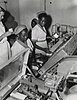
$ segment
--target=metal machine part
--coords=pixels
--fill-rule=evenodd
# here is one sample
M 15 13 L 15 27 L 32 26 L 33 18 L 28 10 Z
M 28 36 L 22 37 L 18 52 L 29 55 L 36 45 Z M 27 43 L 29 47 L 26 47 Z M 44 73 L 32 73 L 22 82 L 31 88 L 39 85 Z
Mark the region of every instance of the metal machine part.
M 28 77 L 26 79 L 23 79 L 20 81 L 20 85 L 10 95 L 11 98 L 14 98 L 20 100 L 21 97 L 22 100 L 25 100 L 26 99 L 26 100 L 45 100 L 47 97 L 46 95 L 47 95 L 48 92 L 50 90 L 47 88 L 46 87 L 43 87 L 43 83 L 41 87 L 40 83 L 37 83 L 37 81 L 34 81 L 32 80 L 33 82 L 31 82 L 28 80 Z M 40 81 L 40 82 L 42 82 Z M 39 81 L 38 81 L 39 82 Z M 19 97 L 20 96 L 20 97 Z
M 67 74 L 71 66 L 75 66 L 76 64 L 77 57 L 73 57 L 73 55 L 77 48 L 77 34 L 74 34 L 69 40 L 64 43 L 63 43 L 64 41 L 63 40 L 59 40 L 51 49 L 52 52 L 53 50 L 53 55 L 51 55 L 51 56 L 48 60 L 37 72 L 40 76 L 37 79 L 36 77 L 28 66 L 27 67 L 30 73 L 30 76 L 26 75 L 25 78 L 20 75 L 22 64 L 19 59 L 19 55 L 16 56 L 16 58 L 14 58 L 7 62 L 8 63 L 3 65 L 5 66 L 1 66 L 0 69 L 0 77 L 1 85 L 0 98 L 1 100 L 5 100 L 8 95 L 10 95 L 11 96 L 7 99 L 11 98 L 11 100 L 13 99 L 17 100 L 16 99 L 20 100 L 21 96 L 22 98 L 21 100 L 53 100 L 52 98 L 56 98 L 58 100 L 62 100 L 62 98 L 60 96 L 59 92 L 63 91 L 64 87 L 64 84 L 67 79 Z M 68 66 L 68 71 L 66 71 L 66 74 L 61 71 L 62 72 L 61 74 L 59 69 L 63 68 L 61 67 L 63 66 L 64 70 L 66 67 L 64 66 Z M 60 29 L 61 32 L 66 32 L 65 30 L 68 28 L 63 28 L 65 29 Z M 65 26 L 61 26 L 61 28 L 63 27 Z M 13 65 L 11 68 L 11 64 Z M 63 35 L 66 37 L 68 36 Z M 61 36 L 57 37 L 60 38 L 60 37 Z M 6 79 L 7 81 L 7 82 L 5 81 Z M 54 93 L 55 97 L 53 95 Z M 14 77 L 13 75 L 14 72 Z M 10 76 L 10 81 L 9 79 Z M 5 83 L 4 85 L 2 84 Z M 16 66 L 16 70 L 15 68 Z M 14 78 L 14 82 L 13 80 Z M 11 84 L 8 84 L 9 83 Z M 6 90 L 8 91 L 5 91 Z
M 36 79 L 32 77 L 32 81 L 30 83 L 29 77 L 30 79 L 30 76 L 25 78 L 26 79 L 21 79 L 20 82 L 19 86 L 16 87 L 18 88 L 15 88 L 13 92 L 10 94 L 10 98 L 14 98 L 16 100 L 17 99 L 18 100 L 22 99 L 20 100 L 52 100 L 56 98 L 58 100 L 62 100 L 62 99 L 57 89 L 57 87 L 62 78 L 61 76 L 55 75 L 54 76 L 50 74 L 50 75 L 47 76 L 44 81 L 39 79 Z
M 77 28 L 74 28 L 73 26 L 70 26 L 70 25 L 55 24 L 55 25 L 52 25 L 52 30 L 51 31 L 52 31 L 52 43 L 51 46 L 53 47 L 61 39 L 63 40 L 63 42 L 67 42 L 74 35 L 77 33 L 75 32 L 77 30 Z M 75 29 L 76 29 L 76 30 Z M 75 30 L 75 31 L 74 30 Z
M 3 100 L 5 100 L 3 99 L 7 97 L 6 96 L 10 93 L 13 88 L 12 89 L 13 85 L 14 85 L 18 82 L 21 77 L 18 76 L 20 76 L 22 72 L 23 60 L 21 59 L 21 55 L 23 55 L 23 53 L 28 51 L 29 50 L 27 47 L 26 49 L 21 51 L 21 52 L 16 55 L 12 57 L 5 63 L 1 66 L 0 67 L 0 99 Z
M 44 65 L 38 72 L 41 76 L 40 76 L 41 78 L 43 74 L 44 75 L 49 69 L 54 69 L 56 64 L 57 64 L 63 59 L 67 57 L 72 56 L 77 48 L 77 34 L 74 35 L 74 36 L 69 39 L 71 40 L 69 40 L 59 49 L 54 53 Z M 53 70 L 52 72 L 54 73 Z
M 52 49 L 56 43 L 60 41 L 61 39 L 62 41 L 62 43 L 60 43 L 60 47 L 61 46 L 69 40 L 71 37 L 77 33 L 77 27 L 68 25 L 58 24 L 54 24 L 56 25 L 52 25 L 52 31 L 51 29 L 52 34 L 51 38 L 52 36 L 52 40 L 49 44 L 49 45 L 51 48 Z M 61 45 L 61 44 L 62 44 L 62 45 Z

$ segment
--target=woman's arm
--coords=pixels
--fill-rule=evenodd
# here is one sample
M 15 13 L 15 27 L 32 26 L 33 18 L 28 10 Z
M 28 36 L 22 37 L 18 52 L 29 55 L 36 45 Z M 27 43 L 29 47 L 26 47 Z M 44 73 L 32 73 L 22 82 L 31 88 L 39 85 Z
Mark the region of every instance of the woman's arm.
M 6 32 L 0 36 L 0 41 L 4 38 L 12 34 L 12 32 L 8 32 L 10 31 Z
M 33 41 L 33 43 L 34 47 L 47 53 L 49 52 L 48 48 L 43 48 L 37 45 L 36 42 L 38 41 Z

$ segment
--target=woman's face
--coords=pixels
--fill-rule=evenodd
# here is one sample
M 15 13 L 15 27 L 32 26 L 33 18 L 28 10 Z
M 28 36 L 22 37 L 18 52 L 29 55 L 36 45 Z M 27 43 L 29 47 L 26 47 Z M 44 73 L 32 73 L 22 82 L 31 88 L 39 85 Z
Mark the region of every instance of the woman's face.
M 27 37 L 27 33 L 24 29 L 19 36 L 20 40 L 24 42 L 27 38 L 28 36 Z
M 46 18 L 44 17 L 42 17 L 39 21 L 40 26 L 43 27 L 45 26 L 46 22 Z
M 4 17 L 4 13 L 0 7 L 0 22 Z

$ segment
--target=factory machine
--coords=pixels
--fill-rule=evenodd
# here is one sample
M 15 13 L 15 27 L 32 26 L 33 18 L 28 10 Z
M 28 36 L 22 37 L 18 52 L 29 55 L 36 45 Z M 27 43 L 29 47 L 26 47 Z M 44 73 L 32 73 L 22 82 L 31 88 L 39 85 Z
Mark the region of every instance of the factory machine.
M 76 69 L 77 61 L 76 51 L 77 47 L 77 36 L 76 32 L 70 35 L 71 34 L 65 35 L 65 34 L 67 27 L 66 25 L 60 25 L 59 27 L 63 29 L 64 27 L 65 29 L 63 30 L 60 29 L 60 32 L 63 32 L 64 36 L 60 37 L 60 35 L 56 40 L 52 38 L 53 42 L 52 40 L 49 45 L 51 44 L 50 50 L 52 53 L 52 54 L 47 61 L 47 62 L 44 63 L 42 67 L 37 70 L 34 71 L 38 73 L 36 74 L 35 75 L 28 65 L 27 68 L 29 72 L 23 76 L 22 75 L 22 70 L 23 62 L 21 58 L 21 55 L 25 52 L 26 54 L 29 49 L 27 48 L 26 47 L 25 51 L 22 51 L 7 61 L 8 62 L 0 66 L 0 100 L 56 100 L 54 99 L 60 100 L 64 100 L 61 98 L 63 98 L 61 94 L 60 96 L 61 91 L 63 94 L 65 87 L 68 85 L 66 84 L 71 82 L 70 81 L 74 84 L 69 87 L 69 88 L 75 84 L 77 83 L 76 78 L 77 80 L 76 72 L 77 74 L 77 67 Z M 54 31 L 52 37 L 57 37 L 56 33 Z M 58 29 L 59 31 L 59 28 Z

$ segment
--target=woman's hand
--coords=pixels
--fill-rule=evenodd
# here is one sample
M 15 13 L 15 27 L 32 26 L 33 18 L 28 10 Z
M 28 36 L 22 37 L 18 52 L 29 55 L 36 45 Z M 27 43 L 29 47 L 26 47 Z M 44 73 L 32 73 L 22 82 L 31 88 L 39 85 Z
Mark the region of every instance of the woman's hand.
M 51 53 L 51 50 L 50 52 L 48 48 L 44 48 L 44 51 L 47 53 Z
M 51 56 L 52 54 L 52 53 L 51 50 L 50 52 L 48 48 L 44 48 L 47 56 Z
M 13 33 L 9 31 L 8 31 L 3 35 L 6 37 L 11 35 Z

